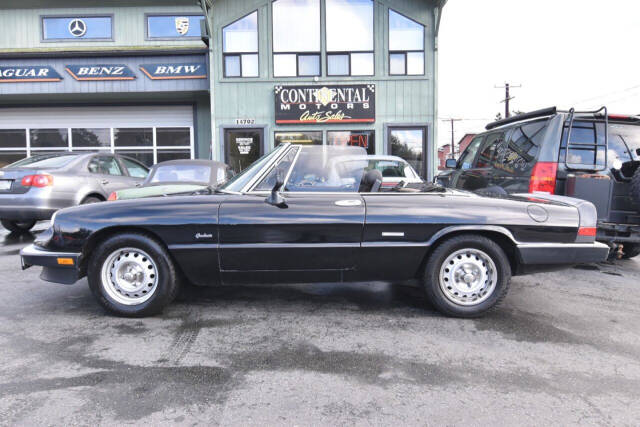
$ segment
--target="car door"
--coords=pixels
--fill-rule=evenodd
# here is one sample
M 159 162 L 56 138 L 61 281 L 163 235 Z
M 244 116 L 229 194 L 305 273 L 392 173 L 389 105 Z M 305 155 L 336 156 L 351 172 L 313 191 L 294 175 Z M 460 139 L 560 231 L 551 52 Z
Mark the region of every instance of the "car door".
M 267 203 L 265 199 L 273 185 L 276 170 L 289 171 L 300 147 L 293 147 L 260 182 L 247 192 L 228 196 L 222 203 L 219 209 L 220 264 L 224 281 L 235 281 L 247 277 L 263 281 L 303 281 L 307 278 L 315 280 L 339 280 L 343 272 L 355 269 L 364 224 L 365 208 L 363 201 L 356 188 L 352 191 L 318 191 L 324 188 L 317 187 L 302 191 L 298 188 L 285 188 L 281 193 L 285 200 L 285 205 L 277 206 Z M 248 276 L 242 273 L 255 273 Z
M 125 170 L 129 179 L 130 186 L 134 186 L 143 182 L 147 176 L 149 172 L 148 168 L 142 164 L 134 160 L 125 157 L 117 156 L 122 166 Z
M 89 161 L 88 168 L 97 185 L 103 190 L 104 194 L 108 195 L 112 192 L 131 187 L 132 183 L 128 177 L 125 174 L 122 167 L 119 163 L 114 155 L 106 154 L 100 154 L 95 156 Z

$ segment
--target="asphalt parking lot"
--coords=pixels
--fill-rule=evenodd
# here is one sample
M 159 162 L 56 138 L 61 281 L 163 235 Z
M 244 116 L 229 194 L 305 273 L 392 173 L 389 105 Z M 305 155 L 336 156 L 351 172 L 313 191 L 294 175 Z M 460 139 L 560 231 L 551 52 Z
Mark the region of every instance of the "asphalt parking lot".
M 428 306 L 419 292 L 406 286 L 381 284 L 248 287 L 207 289 L 187 288 L 162 317 L 131 320 L 107 316 L 94 301 L 85 281 L 73 286 L 41 283 L 37 267 L 21 272 L 18 253 L 34 236 L 15 237 L 1 230 L 0 239 L 0 425 L 111 424 L 303 425 L 366 424 L 389 425 L 586 424 L 637 425 L 640 411 L 640 261 L 621 261 L 514 279 L 508 297 L 499 310 L 479 320 L 460 320 L 441 317 Z

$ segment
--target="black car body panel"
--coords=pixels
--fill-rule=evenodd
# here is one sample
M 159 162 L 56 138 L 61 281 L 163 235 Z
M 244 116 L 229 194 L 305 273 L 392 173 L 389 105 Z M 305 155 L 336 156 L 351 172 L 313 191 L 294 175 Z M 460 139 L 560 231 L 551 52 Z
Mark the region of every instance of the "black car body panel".
M 508 198 L 494 199 L 460 191 L 399 193 L 335 192 L 300 192 L 283 190 L 280 195 L 285 202 L 274 206 L 265 199 L 269 192 L 252 190 L 248 183 L 248 191 L 172 197 L 122 201 L 64 209 L 57 213 L 51 229 L 41 235 L 34 244 L 39 252 L 77 254 L 76 275 L 70 275 L 71 279 L 85 276 L 87 263 L 97 245 L 108 236 L 121 230 L 145 233 L 165 245 L 178 267 L 191 282 L 203 286 L 246 282 L 263 283 L 338 281 L 403 280 L 422 277 L 425 260 L 430 250 L 445 238 L 462 233 L 483 234 L 499 242 L 511 260 L 514 274 L 526 272 L 528 267 L 603 260 L 609 248 L 589 240 L 580 241 L 578 227 L 595 227 L 595 208 L 586 202 L 549 196 L 516 195 Z M 33 258 L 23 254 L 23 262 L 30 265 L 44 265 Z M 273 162 L 267 164 L 256 176 L 267 176 Z M 237 182 L 252 182 L 240 176 Z

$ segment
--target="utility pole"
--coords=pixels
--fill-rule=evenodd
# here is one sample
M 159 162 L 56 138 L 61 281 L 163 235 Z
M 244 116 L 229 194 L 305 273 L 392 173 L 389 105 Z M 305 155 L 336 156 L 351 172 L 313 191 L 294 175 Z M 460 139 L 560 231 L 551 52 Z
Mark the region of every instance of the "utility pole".
M 459 121 L 463 120 L 462 119 L 454 118 L 446 118 L 440 120 L 444 121 L 448 121 L 450 122 L 451 130 L 451 158 L 455 158 L 455 147 L 454 126 L 454 122 Z
M 519 88 L 523 86 L 521 85 L 513 85 L 509 83 L 505 83 L 504 85 L 500 86 L 494 86 L 495 88 L 504 89 L 505 89 L 505 96 L 504 100 L 500 101 L 505 103 L 505 118 L 509 118 L 511 114 L 510 113 L 510 100 L 514 99 L 515 97 L 510 96 L 510 88 Z

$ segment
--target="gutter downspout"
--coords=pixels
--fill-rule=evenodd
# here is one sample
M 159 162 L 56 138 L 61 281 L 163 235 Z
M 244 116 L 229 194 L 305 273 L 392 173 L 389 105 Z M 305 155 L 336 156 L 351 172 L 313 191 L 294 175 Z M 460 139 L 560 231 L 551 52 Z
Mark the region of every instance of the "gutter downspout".
M 218 150 L 217 137 L 216 122 L 214 89 L 215 83 L 214 35 L 212 30 L 213 26 L 213 4 L 214 0 L 197 0 L 205 16 L 206 27 L 207 35 L 209 36 L 208 55 L 209 75 L 208 73 L 209 83 L 210 109 L 210 120 L 211 142 L 209 159 L 213 160 L 219 160 L 220 150 Z
M 433 156 L 432 165 L 433 177 L 431 178 L 435 180 L 435 176 L 438 172 L 439 159 L 437 154 L 438 152 L 438 104 L 439 100 L 438 95 L 438 85 L 439 81 L 438 76 L 438 70 L 439 66 L 438 61 L 438 53 L 439 45 L 438 47 L 439 32 L 442 14 L 442 11 L 447 1 L 448 0 L 441 0 L 434 8 L 434 19 L 435 23 L 434 34 L 434 45 L 433 94 L 434 104 L 433 125 L 433 141 L 435 156 Z

